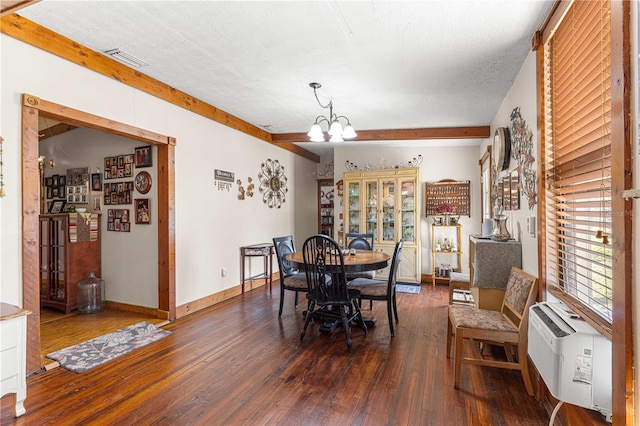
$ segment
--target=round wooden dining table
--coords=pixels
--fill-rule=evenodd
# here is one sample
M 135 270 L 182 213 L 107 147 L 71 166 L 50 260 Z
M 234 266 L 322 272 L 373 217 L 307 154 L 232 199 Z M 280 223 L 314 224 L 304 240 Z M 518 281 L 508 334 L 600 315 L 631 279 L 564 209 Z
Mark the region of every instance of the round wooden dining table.
M 390 255 L 386 253 L 367 250 L 356 250 L 356 255 L 346 254 L 343 255 L 345 272 L 357 272 L 377 270 L 385 268 L 387 266 L 390 259 Z M 286 256 L 285 258 L 290 261 L 293 267 L 304 271 L 304 263 L 303 254 L 301 251 L 297 251 Z

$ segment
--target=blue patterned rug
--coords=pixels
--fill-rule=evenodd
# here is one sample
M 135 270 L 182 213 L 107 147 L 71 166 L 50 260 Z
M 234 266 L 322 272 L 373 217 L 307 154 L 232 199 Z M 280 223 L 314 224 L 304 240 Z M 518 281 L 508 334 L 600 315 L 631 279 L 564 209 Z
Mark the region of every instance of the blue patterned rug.
M 148 344 L 172 334 L 172 332 L 158 328 L 153 324 L 146 322 L 141 322 L 121 329 L 114 332 L 46 355 L 45 357 L 58 361 L 63 368 L 78 373 L 84 372 Z
M 397 285 L 396 283 L 396 292 L 405 293 L 415 294 L 419 294 L 421 286 L 418 284 L 402 284 L 398 283 Z

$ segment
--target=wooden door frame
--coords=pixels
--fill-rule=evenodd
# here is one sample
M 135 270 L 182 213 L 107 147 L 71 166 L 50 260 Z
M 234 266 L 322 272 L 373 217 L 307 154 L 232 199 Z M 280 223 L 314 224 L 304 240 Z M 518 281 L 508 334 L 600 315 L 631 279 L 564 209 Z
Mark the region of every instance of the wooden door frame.
M 152 145 L 157 147 L 158 215 L 158 313 L 172 320 L 176 317 L 175 282 L 175 165 L 174 156 L 176 143 L 174 138 L 135 127 L 61 105 L 24 93 L 22 99 L 22 263 L 23 307 L 34 312 L 28 317 L 27 338 L 27 375 L 42 369 L 40 330 L 39 241 L 39 215 L 40 211 L 38 158 L 39 154 L 38 119 L 42 115 L 65 123 L 131 139 Z

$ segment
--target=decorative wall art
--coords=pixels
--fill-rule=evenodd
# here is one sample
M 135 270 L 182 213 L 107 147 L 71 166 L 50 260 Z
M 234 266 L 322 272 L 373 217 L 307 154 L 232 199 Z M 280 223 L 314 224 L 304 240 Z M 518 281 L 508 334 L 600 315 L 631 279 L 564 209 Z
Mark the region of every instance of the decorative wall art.
M 135 199 L 135 224 L 151 224 L 150 219 L 149 198 L 143 199 Z
M 238 178 L 237 183 L 239 186 L 238 200 L 244 200 L 246 196 L 247 197 L 253 197 L 255 185 L 252 183 L 253 181 L 251 177 L 248 177 L 248 180 L 249 184 L 247 187 L 246 192 L 242 185 L 242 181 Z
M 130 222 L 129 209 L 108 209 L 107 227 L 107 231 L 122 232 L 130 232 L 131 225 Z
M 324 165 L 324 167 L 323 171 L 317 173 L 318 177 L 321 178 L 332 178 L 334 175 L 334 162 L 332 161 Z
M 214 180 L 218 190 L 225 190 L 229 191 L 231 189 L 234 179 L 235 174 L 232 172 L 215 169 L 214 172 Z
M 60 177 L 59 184 L 63 184 L 70 185 L 74 186 L 87 185 L 89 181 L 89 167 L 83 168 L 77 168 L 67 169 L 66 182 L 62 180 L 62 177 Z
M 134 187 L 133 181 L 124 181 L 126 182 L 110 183 L 104 183 L 104 204 L 107 205 L 130 204 L 132 203 L 131 193 Z
M 56 175 L 58 174 L 45 178 L 46 196 L 47 199 L 61 198 L 65 198 L 66 175 Z
M 129 177 L 133 176 L 133 164 L 134 158 L 133 154 L 125 154 L 127 155 L 122 155 L 107 157 L 104 158 L 104 179 L 115 179 Z
M 263 194 L 263 202 L 268 205 L 269 208 L 280 208 L 282 203 L 286 201 L 285 195 L 288 191 L 287 186 L 286 188 L 287 180 L 285 174 L 284 167 L 279 164 L 278 160 L 267 159 L 264 163 L 261 164 L 261 170 L 258 176 L 260 183 L 259 191 Z
M 143 146 L 135 148 L 135 167 L 137 168 L 152 167 L 152 159 L 151 146 Z
M 520 107 L 515 107 L 511 114 L 511 123 L 510 127 L 512 148 L 511 149 L 512 158 L 517 161 L 517 169 L 520 175 L 520 191 L 528 200 L 529 209 L 532 209 L 537 202 L 536 178 L 535 159 L 532 155 L 533 147 L 532 137 L 533 135 L 526 122 L 522 117 L 520 111 Z
M 349 171 L 366 170 L 364 171 L 371 170 L 400 169 L 405 167 L 418 168 L 422 164 L 423 158 L 421 154 L 407 161 L 406 166 L 402 163 L 398 163 L 394 165 L 390 165 L 385 162 L 384 158 L 379 158 L 377 166 L 369 163 L 365 163 L 364 166 L 360 167 L 355 163 L 348 160 L 345 161 L 345 169 Z

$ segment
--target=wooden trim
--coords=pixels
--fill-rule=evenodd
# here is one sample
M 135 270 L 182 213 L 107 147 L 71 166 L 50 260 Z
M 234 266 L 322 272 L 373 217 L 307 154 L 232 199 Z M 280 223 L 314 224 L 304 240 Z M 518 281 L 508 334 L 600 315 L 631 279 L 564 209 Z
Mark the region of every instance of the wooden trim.
M 22 272 L 23 308 L 31 310 L 32 314 L 27 317 L 27 356 L 26 361 L 27 373 L 32 373 L 42 368 L 40 333 L 40 296 L 39 273 L 40 260 L 39 255 L 39 215 L 40 211 L 39 188 L 40 178 L 38 161 L 39 151 L 38 128 L 38 109 L 27 105 L 23 105 L 22 112 Z
M 16 14 L 10 14 L 0 18 L 0 31 L 9 36 L 120 82 L 170 103 L 234 129 L 272 144 L 272 135 L 268 132 L 226 112 L 157 80 L 143 74 L 120 63 L 101 53 L 92 50 L 66 37 Z M 319 156 L 292 144 L 273 144 L 279 147 L 316 162 L 320 161 Z M 67 120 L 68 124 L 76 124 Z
M 477 126 L 473 127 L 424 128 L 408 129 L 376 130 L 357 130 L 358 136 L 348 141 L 355 141 L 397 140 L 420 140 L 443 139 L 468 139 L 489 138 L 490 134 L 490 126 Z M 274 144 L 279 145 L 288 142 L 309 142 L 309 138 L 306 133 L 283 133 L 281 134 L 273 134 L 272 139 Z
M 632 256 L 633 226 L 632 227 L 633 201 L 622 196 L 622 192 L 633 187 L 632 173 L 633 149 L 631 113 L 631 88 L 633 83 L 631 77 L 631 1 L 611 1 L 611 108 L 611 132 L 612 146 L 618 147 L 611 152 L 612 200 L 612 211 L 622 213 L 622 217 L 617 216 L 613 223 L 612 235 L 613 263 L 613 296 L 612 353 L 613 383 L 612 408 L 614 425 L 622 424 L 631 425 L 636 424 L 634 409 L 635 402 L 634 383 L 634 351 L 633 328 L 634 300 L 632 266 L 638 255 Z
M 158 150 L 158 235 L 158 296 L 159 312 L 166 312 L 170 320 L 175 319 L 176 312 L 175 289 L 175 204 L 174 161 L 175 139 L 153 132 L 110 120 L 38 98 L 28 94 L 23 94 L 22 119 L 22 189 L 23 223 L 22 252 L 23 272 L 22 278 L 23 292 L 23 307 L 31 310 L 33 314 L 28 317 L 27 346 L 27 373 L 32 373 L 42 368 L 42 359 L 40 355 L 40 329 L 39 246 L 38 218 L 39 214 L 38 119 L 41 115 L 83 127 L 136 140 L 156 146 Z
M 0 17 L 7 15 L 11 13 L 14 13 L 21 9 L 29 6 L 36 3 L 40 2 L 42 0 L 26 0 L 22 1 L 3 1 L 0 5 Z

